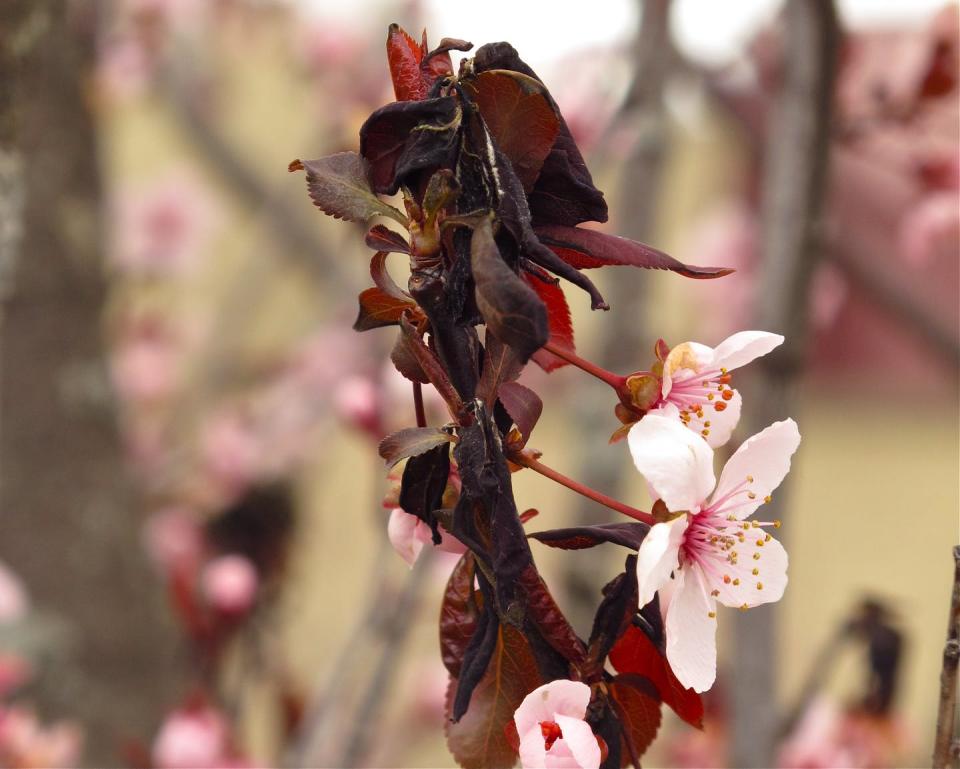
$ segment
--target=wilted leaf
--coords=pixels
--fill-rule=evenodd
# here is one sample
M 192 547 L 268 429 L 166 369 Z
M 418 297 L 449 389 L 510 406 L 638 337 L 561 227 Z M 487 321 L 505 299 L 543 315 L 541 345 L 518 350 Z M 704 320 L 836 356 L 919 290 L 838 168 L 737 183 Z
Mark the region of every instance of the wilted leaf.
M 303 161 L 295 160 L 289 167 L 291 171 L 305 170 L 309 195 L 315 205 L 328 215 L 350 221 L 364 222 L 378 215 L 392 218 L 404 225 L 408 219 L 398 210 L 379 199 L 367 181 L 365 162 L 356 152 L 343 152 L 315 160 Z
M 669 270 L 690 278 L 705 279 L 721 277 L 734 271 L 728 268 L 689 266 L 658 250 L 638 242 L 588 229 L 555 225 L 544 225 L 534 228 L 539 240 L 553 251 L 566 263 L 578 269 L 594 268 L 609 265 L 622 265 L 653 269 Z
M 414 357 L 429 381 L 437 390 L 446 403 L 451 414 L 456 419 L 463 407 L 462 400 L 450 380 L 444 368 L 433 352 L 426 346 L 414 327 L 406 318 L 400 318 L 400 327 L 406 343 L 406 348 Z
M 370 269 L 370 274 L 376 286 L 385 294 L 409 305 L 411 310 L 418 314 L 418 309 L 410 296 L 395 283 L 389 274 L 386 265 L 387 252 L 379 251 L 371 258 Z
M 476 629 L 482 600 L 479 592 L 474 588 L 475 570 L 474 556 L 468 552 L 461 557 L 451 573 L 446 586 L 441 604 L 439 628 L 441 659 L 448 672 L 455 678 L 459 676 L 465 650 Z
M 404 428 L 387 436 L 380 442 L 378 449 L 379 454 L 386 462 L 389 468 L 403 459 L 419 455 L 444 443 L 449 443 L 453 441 L 451 434 L 438 428 L 428 427 Z
M 439 522 L 433 512 L 442 508 L 442 500 L 449 478 L 450 459 L 448 446 L 444 442 L 408 459 L 401 480 L 400 507 L 408 513 L 415 516 L 431 527 L 434 544 L 440 544 Z
M 538 395 L 527 387 L 516 382 L 504 382 L 500 387 L 498 395 L 501 402 L 523 437 L 524 441 L 528 440 L 541 415 L 543 407 L 542 401 Z
M 458 107 L 453 96 L 417 101 L 402 101 L 389 104 L 373 112 L 360 129 L 360 154 L 369 164 L 369 174 L 372 190 L 384 194 L 397 193 L 402 176 L 416 168 L 423 167 L 449 147 L 455 138 L 454 120 Z M 416 126 L 429 126 L 426 130 L 412 131 Z
M 483 367 L 480 380 L 477 386 L 476 396 L 484 401 L 488 408 L 492 408 L 496 400 L 497 393 L 502 383 L 512 381 L 518 377 L 522 370 L 523 365 L 518 359 L 512 348 L 502 343 L 494 334 L 487 330 L 485 338 L 485 345 Z
M 365 244 L 373 250 L 387 252 L 410 253 L 410 247 L 405 238 L 399 233 L 384 226 L 378 224 L 371 228 L 365 237 Z
M 524 697 L 542 683 L 534 657 L 524 637 L 511 626 L 500 626 L 495 650 L 483 678 L 474 690 L 468 709 L 458 722 L 447 721 L 446 730 L 448 748 L 456 761 L 465 769 L 505 769 L 513 766 L 518 754 L 505 737 L 505 730 Z M 455 684 L 452 680 L 448 696 L 448 716 Z
M 570 312 L 563 290 L 558 284 L 541 280 L 534 276 L 525 273 L 522 277 L 539 296 L 547 308 L 550 343 L 575 352 L 574 334 Z M 532 356 L 532 360 L 548 373 L 568 364 L 567 361 L 541 348 Z
M 649 530 L 649 526 L 641 522 L 625 522 L 621 523 L 605 524 L 553 529 L 530 533 L 528 536 L 554 548 L 573 550 L 590 548 L 603 543 L 617 544 L 636 551 Z
M 465 86 L 474 90 L 474 98 L 487 126 L 499 149 L 509 160 L 527 193 L 533 188 L 542 166 L 554 143 L 559 129 L 559 119 L 545 87 L 538 80 L 518 72 L 503 70 L 488 70 L 480 73 Z
M 554 600 L 547 586 L 534 566 L 530 564 L 521 574 L 520 583 L 527 597 L 527 612 L 542 634 L 545 641 L 565 659 L 574 665 L 580 666 L 586 658 L 586 648 Z
M 488 327 L 500 340 L 514 349 L 523 363 L 547 341 L 548 329 L 546 308 L 535 292 L 518 277 L 504 262 L 494 239 L 490 222 L 486 221 L 474 229 L 471 244 L 471 266 L 476 288 L 475 292 L 477 305 Z
M 353 327 L 356 331 L 363 331 L 397 324 L 405 311 L 417 308 L 415 303 L 410 298 L 391 296 L 379 287 L 370 287 L 359 294 L 359 312 Z
M 627 557 L 624 571 L 603 587 L 603 599 L 596 611 L 589 641 L 589 657 L 596 672 L 600 672 L 612 647 L 630 625 L 638 609 L 638 584 L 636 576 L 636 554 Z
M 660 726 L 662 716 L 660 703 L 656 692 L 647 680 L 639 676 L 627 675 L 620 675 L 607 684 L 610 700 L 616 714 L 621 723 L 623 744 L 621 757 L 622 765 L 626 766 L 634 759 L 638 759 L 643 755 L 654 739 Z
M 407 336 L 401 331 L 398 336 L 390 355 L 391 360 L 399 373 L 409 380 L 423 384 L 429 384 L 430 380 L 424 372 Z
M 665 657 L 643 630 L 635 626 L 630 626 L 614 646 L 609 655 L 610 662 L 619 673 L 630 673 L 643 676 L 651 681 L 664 703 L 668 705 L 685 721 L 698 728 L 702 728 L 703 706 L 700 696 L 691 689 L 687 689 L 678 681 Z
M 607 207 L 602 194 L 594 185 L 589 171 L 566 123 L 557 110 L 560 122 L 558 133 L 552 149 L 544 162 L 535 186 L 529 197 L 529 205 L 535 223 L 553 223 L 571 226 L 589 220 L 604 222 L 608 219 Z M 474 60 L 474 68 L 476 72 L 494 69 L 516 71 L 540 80 L 534 71 L 522 60 L 512 46 L 503 41 L 482 46 L 477 50 Z M 551 104 L 556 108 L 555 102 L 551 99 Z

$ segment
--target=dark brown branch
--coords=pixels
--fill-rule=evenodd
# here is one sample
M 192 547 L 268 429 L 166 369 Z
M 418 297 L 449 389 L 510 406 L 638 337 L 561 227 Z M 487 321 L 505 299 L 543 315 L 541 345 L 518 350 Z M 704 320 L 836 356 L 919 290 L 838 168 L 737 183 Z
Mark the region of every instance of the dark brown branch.
M 948 624 L 947 640 L 944 648 L 940 687 L 940 695 L 932 765 L 936 769 L 945 769 L 956 764 L 958 757 L 956 750 L 957 740 L 957 719 L 958 665 L 960 661 L 960 545 L 953 548 L 954 568 L 954 575 Z
M 784 334 L 786 342 L 774 353 L 757 363 L 750 410 L 745 416 L 745 427 L 752 433 L 797 411 L 796 384 L 806 356 L 809 333 L 808 313 L 811 276 L 822 254 L 822 222 L 829 160 L 831 108 L 839 34 L 835 5 L 831 1 L 803 2 L 794 0 L 785 4 L 784 79 L 767 136 L 762 199 L 762 252 L 758 328 Z M 760 607 L 735 618 L 737 656 L 731 683 L 732 705 L 732 732 L 731 765 L 743 767 L 772 766 L 776 728 L 775 695 L 776 674 L 774 608 Z M 784 520 L 783 491 L 772 502 L 771 518 Z

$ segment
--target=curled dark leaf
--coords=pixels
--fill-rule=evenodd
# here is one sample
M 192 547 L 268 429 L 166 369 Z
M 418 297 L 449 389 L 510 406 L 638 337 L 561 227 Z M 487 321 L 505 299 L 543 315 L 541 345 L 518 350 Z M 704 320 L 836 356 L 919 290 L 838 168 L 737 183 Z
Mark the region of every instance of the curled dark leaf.
M 404 459 L 422 454 L 442 444 L 453 442 L 453 436 L 448 432 L 438 428 L 428 427 L 404 428 L 387 436 L 379 443 L 378 452 L 389 468 Z
M 371 188 L 366 175 L 366 164 L 363 158 L 355 152 L 342 152 L 315 160 L 304 161 L 296 160 L 289 165 L 289 171 L 305 170 L 309 195 L 315 205 L 328 215 L 350 221 L 364 222 L 376 216 L 386 216 L 394 219 L 402 224 L 406 224 L 406 218 L 400 211 L 379 199 Z
M 415 352 L 412 348 L 408 337 L 401 331 L 398 335 L 390 356 L 392 362 L 400 374 L 408 380 L 422 384 L 429 384 L 430 380 L 424 371 Z
M 457 418 L 463 407 L 462 400 L 451 382 L 443 366 L 434 353 L 426 346 L 414 327 L 405 317 L 400 317 L 401 332 L 405 339 L 407 350 L 411 353 L 430 382 L 437 390 L 446 403 L 452 417 Z
M 543 303 L 532 289 L 521 280 L 504 262 L 493 236 L 490 220 L 474 229 L 471 244 L 471 266 L 476 288 L 476 303 L 488 327 L 500 340 L 514 349 L 522 362 L 528 360 L 530 356 L 546 343 L 549 334 L 546 309 Z
M 629 626 L 638 609 L 638 585 L 636 575 L 636 555 L 629 555 L 626 560 L 625 570 L 603 587 L 603 598 L 596 612 L 589 640 L 589 658 L 595 671 L 600 673 L 612 646 L 623 634 Z
M 379 251 L 371 258 L 370 269 L 371 277 L 378 288 L 385 294 L 409 305 L 411 310 L 418 313 L 411 297 L 396 284 L 389 274 L 386 265 L 387 252 Z
M 586 648 L 556 603 L 547 586 L 539 574 L 532 562 L 520 575 L 520 583 L 527 599 L 526 607 L 528 616 L 536 625 L 546 642 L 566 660 L 574 666 L 579 666 L 586 660 Z
M 382 225 L 376 225 L 370 229 L 365 237 L 365 244 L 372 249 L 378 251 L 387 252 L 410 253 L 410 247 L 406 240 L 401 234 Z
M 455 566 L 447 582 L 441 605 L 439 627 L 440 649 L 443 663 L 450 675 L 455 678 L 459 676 L 466 648 L 476 629 L 482 605 L 482 598 L 479 592 L 475 590 L 474 583 L 476 568 L 474 556 L 468 552 L 462 556 Z
M 538 239 L 553 251 L 566 263 L 577 269 L 584 269 L 612 265 L 620 265 L 673 271 L 686 277 L 698 279 L 710 279 L 724 276 L 734 271 L 728 268 L 690 266 L 654 248 L 632 240 L 584 228 L 555 225 L 543 225 L 535 228 Z
M 512 348 L 502 343 L 494 334 L 487 330 L 485 341 L 484 359 L 480 381 L 478 382 L 476 395 L 484 401 L 488 408 L 492 408 L 496 400 L 498 390 L 503 383 L 515 380 L 521 373 L 523 366 L 517 357 Z
M 430 526 L 432 531 L 434 544 L 440 544 L 439 522 L 433 511 L 442 508 L 443 496 L 449 479 L 450 459 L 449 445 L 445 442 L 409 458 L 405 466 L 401 481 L 401 488 L 399 502 L 402 509 Z
M 542 401 L 536 393 L 525 386 L 515 382 L 504 382 L 500 387 L 498 395 L 501 402 L 526 442 L 529 438 L 542 413 L 543 405 Z
M 636 551 L 650 528 L 647 524 L 640 522 L 617 523 L 553 529 L 529 533 L 529 537 L 537 540 L 550 547 L 573 550 L 591 548 L 603 543 L 617 544 Z
M 373 287 L 365 290 L 358 296 L 359 306 L 358 316 L 353 326 L 354 330 L 361 331 L 398 324 L 405 311 L 415 309 L 416 305 L 411 299 L 401 296 L 392 296 L 379 287 Z

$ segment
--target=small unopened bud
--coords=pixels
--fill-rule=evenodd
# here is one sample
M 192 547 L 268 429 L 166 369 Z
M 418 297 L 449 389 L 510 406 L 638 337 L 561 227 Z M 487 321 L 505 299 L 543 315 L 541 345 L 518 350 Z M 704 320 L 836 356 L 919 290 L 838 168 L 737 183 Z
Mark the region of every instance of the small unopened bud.
M 233 554 L 217 557 L 210 561 L 203 570 L 201 581 L 203 593 L 211 607 L 221 614 L 235 616 L 246 614 L 256 601 L 259 579 L 255 568 L 249 559 L 243 556 Z

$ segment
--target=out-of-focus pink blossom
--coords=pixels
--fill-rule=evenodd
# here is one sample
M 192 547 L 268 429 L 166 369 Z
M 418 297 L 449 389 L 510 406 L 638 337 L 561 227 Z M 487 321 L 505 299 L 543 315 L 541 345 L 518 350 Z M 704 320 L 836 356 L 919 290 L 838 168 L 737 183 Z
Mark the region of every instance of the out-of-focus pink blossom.
M 31 679 L 33 675 L 33 668 L 29 661 L 17 654 L 0 652 L 0 699 L 6 698 Z
M 378 440 L 383 437 L 381 414 L 382 406 L 382 395 L 378 386 L 370 377 L 355 375 L 347 378 L 338 385 L 334 394 L 334 403 L 338 414 L 342 420 L 369 434 Z
M 255 567 L 248 558 L 235 554 L 214 557 L 204 568 L 201 577 L 202 590 L 210 606 L 222 614 L 234 616 L 243 615 L 251 609 L 257 597 L 259 579 Z
M 519 750 L 521 763 L 524 769 L 564 768 L 577 769 L 598 769 L 601 761 L 601 748 L 588 723 L 584 720 L 591 696 L 590 687 L 585 684 L 568 680 L 555 680 L 536 689 L 528 694 L 514 714 L 514 720 L 520 740 Z
M 388 523 L 388 537 L 396 552 L 412 567 L 418 558 L 424 546 L 433 542 L 431 528 L 415 516 L 406 512 L 400 508 L 395 508 L 391 513 Z M 449 553 L 462 554 L 466 552 L 465 546 L 441 527 L 440 529 L 441 541 L 437 547 L 441 550 Z
M 217 709 L 202 706 L 181 708 L 170 713 L 163 723 L 155 739 L 152 750 L 153 763 L 157 769 L 194 769 L 226 766 L 229 747 L 229 728 L 225 718 Z
M 164 574 L 192 572 L 201 561 L 203 550 L 203 535 L 199 522 L 199 515 L 183 508 L 166 508 L 151 514 L 144 525 L 143 536 L 144 546 L 152 562 Z
M 413 715 L 432 727 L 442 726 L 445 718 L 446 701 L 450 678 L 448 673 L 439 659 L 435 657 L 423 660 L 417 665 L 411 678 L 414 683 L 409 687 L 412 694 Z
M 27 595 L 23 583 L 19 577 L 4 564 L 0 561 L 0 624 L 7 624 L 17 622 L 25 615 L 28 605 Z
M 31 710 L 20 707 L 0 707 L 0 766 L 22 769 L 66 769 L 77 765 L 83 740 L 80 728 L 71 722 L 59 722 L 50 726 L 42 725 Z
M 138 39 L 132 36 L 122 36 L 108 40 L 100 46 L 96 76 L 97 84 L 102 95 L 112 101 L 121 101 L 136 98 L 144 92 L 155 68 L 155 62 Z
M 919 266 L 928 265 L 940 255 L 960 256 L 960 194 L 948 191 L 941 191 L 925 196 L 905 217 L 900 226 L 900 250 L 908 263 Z
M 230 410 L 224 410 L 210 416 L 201 429 L 200 444 L 201 461 L 206 476 L 228 495 L 237 493 L 257 478 L 265 460 L 263 445 L 246 415 Z
M 110 260 L 118 269 L 135 275 L 164 276 L 181 274 L 196 265 L 204 253 L 210 237 L 220 218 L 220 213 L 212 194 L 193 174 L 180 170 L 173 170 L 154 181 L 137 187 L 118 190 L 115 195 L 113 220 L 114 224 Z
M 173 394 L 180 382 L 182 359 L 183 353 L 173 332 L 152 323 L 145 322 L 134 326 L 119 341 L 112 354 L 111 369 L 113 382 L 119 396 L 130 404 L 147 406 L 159 403 Z

